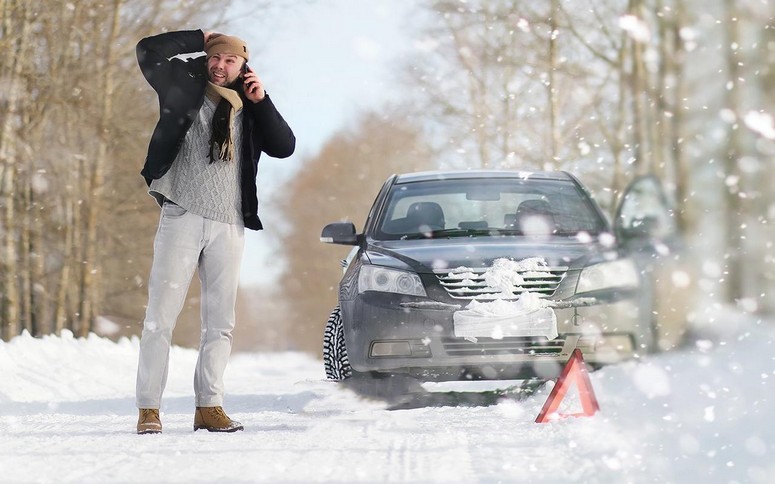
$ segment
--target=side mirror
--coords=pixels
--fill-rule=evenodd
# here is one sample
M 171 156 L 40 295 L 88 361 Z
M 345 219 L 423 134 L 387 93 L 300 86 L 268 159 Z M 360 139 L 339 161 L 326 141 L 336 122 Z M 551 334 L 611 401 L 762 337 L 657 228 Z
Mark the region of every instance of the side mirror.
M 323 229 L 320 237 L 320 241 L 326 243 L 330 243 L 346 245 L 358 245 L 358 238 L 354 224 L 351 222 L 337 222 L 326 225 Z

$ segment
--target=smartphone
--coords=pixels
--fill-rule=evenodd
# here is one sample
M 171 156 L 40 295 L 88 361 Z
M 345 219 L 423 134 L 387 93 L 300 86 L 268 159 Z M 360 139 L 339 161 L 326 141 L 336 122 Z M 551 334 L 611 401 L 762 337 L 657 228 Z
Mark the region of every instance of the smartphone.
M 247 64 L 247 62 L 245 62 L 242 69 L 243 75 L 243 85 L 246 90 L 250 88 L 250 86 L 254 83 L 245 83 L 244 80 L 244 75 L 248 73 L 249 72 L 249 68 Z

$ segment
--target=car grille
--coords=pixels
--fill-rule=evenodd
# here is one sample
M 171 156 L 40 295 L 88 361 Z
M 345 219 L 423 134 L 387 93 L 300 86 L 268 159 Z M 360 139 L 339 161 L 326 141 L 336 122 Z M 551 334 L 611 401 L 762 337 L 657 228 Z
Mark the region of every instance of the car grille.
M 472 299 L 483 300 L 504 298 L 500 290 L 490 287 L 485 281 L 486 268 L 481 269 L 467 269 L 465 274 L 445 271 L 436 273 L 441 284 L 451 297 L 458 299 Z M 524 281 L 522 285 L 512 287 L 511 294 L 516 297 L 525 292 L 532 292 L 544 297 L 552 296 L 568 271 L 568 267 L 559 266 L 557 267 L 549 267 L 541 271 L 527 271 L 518 273 Z
M 484 338 L 477 338 L 475 342 L 464 339 L 447 337 L 442 339 L 442 344 L 448 356 L 467 356 L 513 354 L 542 355 L 555 355 L 561 353 L 565 342 L 564 338 L 557 338 L 550 341 L 546 338 L 522 337 L 512 337 L 500 339 Z

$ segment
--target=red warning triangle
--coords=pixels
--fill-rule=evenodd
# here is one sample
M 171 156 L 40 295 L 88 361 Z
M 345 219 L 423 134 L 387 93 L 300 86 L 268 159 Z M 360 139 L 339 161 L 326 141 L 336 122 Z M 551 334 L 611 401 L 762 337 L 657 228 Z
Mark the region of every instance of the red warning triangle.
M 592 387 L 588 372 L 580 350 L 576 348 L 560 374 L 556 384 L 552 390 L 537 418 L 535 423 L 543 423 L 558 418 L 585 416 L 592 416 L 600 409 Z M 559 414 L 557 410 L 572 383 L 576 383 L 581 401 L 583 412 L 574 414 Z

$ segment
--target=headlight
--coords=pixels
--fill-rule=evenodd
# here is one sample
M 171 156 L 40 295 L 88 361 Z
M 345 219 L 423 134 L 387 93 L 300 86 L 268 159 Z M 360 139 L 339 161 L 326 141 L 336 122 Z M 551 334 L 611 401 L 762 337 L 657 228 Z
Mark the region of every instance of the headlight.
M 414 273 L 381 267 L 368 265 L 364 265 L 360 270 L 358 282 L 360 293 L 367 291 L 376 291 L 419 296 L 426 296 L 426 292 L 418 275 Z
M 577 287 L 577 294 L 616 288 L 636 288 L 640 286 L 638 271 L 633 261 L 629 259 L 623 259 L 615 261 L 603 263 L 588 267 L 582 270 Z

